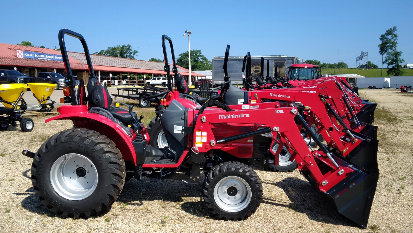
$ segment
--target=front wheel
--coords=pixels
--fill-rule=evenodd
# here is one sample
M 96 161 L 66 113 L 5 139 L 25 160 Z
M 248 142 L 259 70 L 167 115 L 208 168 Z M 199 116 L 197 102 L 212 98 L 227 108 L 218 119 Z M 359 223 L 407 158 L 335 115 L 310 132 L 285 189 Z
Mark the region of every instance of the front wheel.
M 148 133 L 151 140 L 150 141 L 152 147 L 159 148 L 164 148 L 169 146 L 163 129 L 161 124 L 160 121 L 159 117 L 154 117 L 149 124 L 147 128 Z
M 279 160 L 278 165 L 275 165 L 275 161 L 273 156 L 272 156 L 266 160 L 266 165 L 268 169 L 273 171 L 276 172 L 291 172 L 297 168 L 297 163 L 295 160 L 291 160 L 292 155 L 291 154 L 284 146 L 279 155 Z M 272 149 L 275 153 L 278 149 L 279 145 L 277 142 L 272 148 Z
M 32 131 L 34 127 L 34 123 L 32 119 L 28 118 L 22 118 L 22 120 L 20 122 L 20 126 L 22 131 L 25 132 L 30 132 Z
M 64 217 L 83 218 L 87 218 L 92 215 L 99 215 L 104 211 L 109 209 L 120 193 L 123 187 L 125 180 L 125 164 L 119 151 L 111 140 L 95 131 L 91 130 L 75 128 L 63 131 L 54 135 L 43 144 L 36 154 L 32 166 L 32 181 L 36 194 L 44 205 L 53 212 Z
M 225 162 L 216 166 L 209 172 L 205 178 L 203 186 L 203 197 L 207 207 L 211 213 L 211 215 L 223 220 L 242 220 L 247 218 L 254 213 L 260 204 L 262 197 L 262 184 L 260 179 L 256 173 L 251 168 L 244 164 L 239 162 Z

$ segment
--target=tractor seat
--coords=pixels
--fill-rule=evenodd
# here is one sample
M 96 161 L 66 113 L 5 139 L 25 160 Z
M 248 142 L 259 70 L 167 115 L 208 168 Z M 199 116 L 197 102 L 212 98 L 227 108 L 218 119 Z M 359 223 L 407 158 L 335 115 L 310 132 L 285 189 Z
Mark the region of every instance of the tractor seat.
M 198 95 L 197 95 L 195 96 L 194 96 L 198 103 L 200 103 L 202 105 L 206 102 L 207 98 L 202 97 Z
M 129 111 L 123 108 L 117 107 L 112 107 L 112 105 L 109 109 L 110 113 L 117 119 L 123 123 L 128 124 L 128 123 L 132 123 L 134 119 L 133 118 Z M 133 114 L 136 119 L 137 117 L 137 115 L 134 111 Z

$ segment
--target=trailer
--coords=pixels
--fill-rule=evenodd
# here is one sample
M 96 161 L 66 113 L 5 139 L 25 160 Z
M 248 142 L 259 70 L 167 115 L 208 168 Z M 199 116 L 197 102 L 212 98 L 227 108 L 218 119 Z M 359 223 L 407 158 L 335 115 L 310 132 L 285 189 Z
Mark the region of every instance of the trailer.
M 116 98 L 123 98 L 127 99 L 138 100 L 139 102 L 139 106 L 142 107 L 148 107 L 151 105 L 151 101 L 146 97 L 153 95 L 158 94 L 167 90 L 167 88 L 147 87 L 138 88 L 136 87 L 128 87 L 124 88 L 117 88 L 117 94 L 112 95 Z
M 269 60 L 269 75 L 272 77 L 285 77 L 285 75 L 288 71 L 288 67 L 289 67 L 293 64 L 301 63 L 303 60 L 296 57 L 290 57 L 283 55 L 267 55 L 269 56 L 251 56 L 251 70 L 252 80 L 255 80 L 260 74 L 262 69 L 267 70 L 267 63 L 265 63 L 263 68 L 261 68 L 261 57 L 262 57 L 266 60 Z M 242 84 L 242 72 L 243 62 L 244 56 L 229 56 L 228 61 L 228 74 L 231 78 L 231 84 Z M 224 62 L 224 56 L 213 57 L 212 64 L 212 78 L 213 84 L 220 84 L 224 82 L 222 71 L 222 69 Z

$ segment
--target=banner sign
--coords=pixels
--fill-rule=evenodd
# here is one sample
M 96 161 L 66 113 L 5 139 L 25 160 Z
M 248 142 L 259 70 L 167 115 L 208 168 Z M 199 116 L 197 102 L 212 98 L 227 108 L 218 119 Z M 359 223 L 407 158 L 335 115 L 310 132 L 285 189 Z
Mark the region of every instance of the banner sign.
M 34 59 L 41 60 L 58 61 L 62 62 L 62 55 L 50 54 L 35 52 L 31 52 L 27 51 L 17 50 L 17 57 L 20 58 Z

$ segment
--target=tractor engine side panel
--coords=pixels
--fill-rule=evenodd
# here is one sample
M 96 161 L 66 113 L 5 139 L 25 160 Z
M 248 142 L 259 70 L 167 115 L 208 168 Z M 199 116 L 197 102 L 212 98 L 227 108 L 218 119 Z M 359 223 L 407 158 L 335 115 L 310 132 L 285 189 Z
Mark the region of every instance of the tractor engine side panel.
M 184 131 L 187 113 L 188 111 L 184 106 L 177 101 L 173 100 L 165 111 L 161 118 L 161 123 L 170 149 L 178 155 L 181 155 L 187 145 L 187 135 L 185 135 Z

